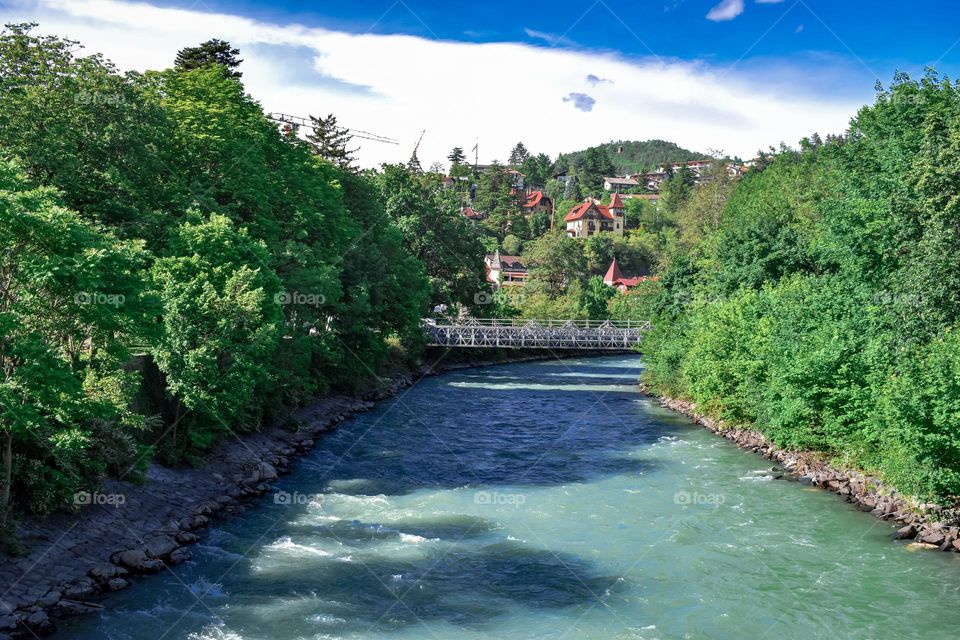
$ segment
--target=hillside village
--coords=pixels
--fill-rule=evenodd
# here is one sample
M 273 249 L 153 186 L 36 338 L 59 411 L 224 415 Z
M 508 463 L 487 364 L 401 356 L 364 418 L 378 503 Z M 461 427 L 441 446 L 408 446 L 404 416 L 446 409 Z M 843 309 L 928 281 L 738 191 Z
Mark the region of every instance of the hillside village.
M 560 232 L 579 243 L 581 250 L 588 250 L 587 244 L 612 247 L 603 265 L 603 283 L 624 293 L 652 278 L 653 260 L 638 260 L 635 251 L 630 251 L 631 240 L 657 232 L 662 196 L 670 197 L 671 184 L 677 200 L 677 185 L 692 189 L 703 181 L 721 177 L 731 180 L 739 179 L 758 162 L 704 157 L 677 161 L 664 161 L 640 171 L 617 173 L 607 155 L 622 152 L 624 143 L 595 147 L 568 157 L 560 156 L 552 164 L 544 154 L 533 157 L 520 142 L 511 152 L 509 164 L 466 164 L 459 148 L 451 152 L 449 171 L 438 178 L 442 187 L 459 195 L 461 200 L 460 214 L 485 233 L 489 250 L 484 257 L 486 280 L 492 290 L 522 288 L 529 280 L 530 262 L 521 249 L 548 232 Z M 668 151 L 673 157 L 697 155 L 673 145 Z M 626 276 L 616 258 L 618 253 L 627 255 L 621 257 L 630 275 Z

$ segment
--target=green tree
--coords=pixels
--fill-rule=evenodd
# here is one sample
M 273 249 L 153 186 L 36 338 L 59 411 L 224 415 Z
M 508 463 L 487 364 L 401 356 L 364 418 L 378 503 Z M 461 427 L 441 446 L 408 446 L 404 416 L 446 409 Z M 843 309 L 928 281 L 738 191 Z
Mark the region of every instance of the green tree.
M 479 178 L 473 207 L 486 215 L 483 225 L 500 238 L 507 234 L 512 217 L 515 222 L 519 216 L 520 206 L 518 195 L 514 192 L 512 178 L 507 168 L 494 162 L 491 167 L 482 173 Z
M 508 163 L 509 167 L 518 168 L 531 157 L 529 152 L 522 142 L 518 142 L 511 151 L 509 156 Z
M 484 250 L 474 226 L 461 215 L 459 197 L 448 192 L 443 192 L 413 176 L 402 165 L 384 165 L 374 179 L 388 215 L 400 229 L 406 250 L 426 267 L 431 283 L 431 304 L 473 304 L 475 294 L 480 291 L 486 278 L 483 262 Z
M 336 117 L 331 113 L 326 118 L 311 116 L 309 118 L 312 124 L 311 131 L 307 136 L 307 141 L 311 144 L 313 154 L 336 165 L 342 169 L 349 170 L 353 168 L 354 159 L 353 154 L 359 149 L 348 149 L 351 143 L 352 137 L 348 129 L 339 126 Z
M 450 163 L 451 176 L 455 167 L 465 164 L 466 158 L 462 147 L 454 147 L 447 157 Z
M 581 296 L 582 303 L 587 314 L 591 320 L 603 320 L 610 318 L 609 304 L 611 299 L 615 297 L 616 291 L 614 288 L 604 283 L 602 277 L 595 275 L 589 279 L 586 286 L 583 290 Z
M 530 272 L 527 288 L 534 293 L 542 293 L 552 300 L 564 294 L 573 283 L 579 283 L 587 273 L 586 262 L 579 242 L 563 233 L 556 232 L 546 234 L 529 245 L 524 255 L 527 259 Z
M 240 53 L 238 49 L 232 47 L 229 42 L 216 39 L 211 39 L 195 47 L 187 47 L 180 50 L 177 54 L 175 61 L 175 67 L 180 70 L 187 71 L 212 65 L 218 65 L 224 69 L 229 76 L 238 79 L 242 77 L 242 72 L 235 71 L 243 61 L 237 57 Z
M 151 274 L 154 289 L 163 309 L 163 331 L 153 350 L 154 356 L 167 381 L 169 391 L 182 407 L 175 420 L 174 428 L 189 417 L 172 439 L 175 446 L 183 441 L 195 447 L 207 447 L 219 433 L 259 426 L 259 407 L 250 400 L 256 387 L 270 382 L 270 369 L 262 365 L 270 360 L 278 345 L 282 316 L 279 305 L 286 302 L 279 280 L 270 267 L 270 259 L 265 245 L 252 239 L 245 229 L 237 227 L 225 216 L 211 215 L 209 220 L 182 224 L 171 241 L 170 254 L 155 261 Z
M 519 255 L 522 245 L 521 241 L 516 235 L 508 234 L 503 241 L 503 250 L 506 255 Z
M 136 274 L 147 258 L 140 243 L 120 241 L 81 219 L 76 213 L 62 206 L 53 188 L 34 188 L 14 164 L 0 161 L 0 369 L 0 438 L 2 469 L 0 488 L 0 528 L 6 527 L 12 498 L 19 492 L 22 503 L 38 513 L 65 506 L 68 495 L 97 481 L 107 466 L 94 447 L 91 436 L 97 422 L 120 421 L 128 430 L 138 426 L 128 409 L 135 379 L 119 371 L 119 365 L 129 356 L 124 343 L 145 337 L 145 308 L 139 299 L 142 284 Z M 15 467 L 23 472 L 23 477 L 14 477 Z
M 592 274 L 603 274 L 607 269 L 611 263 L 614 257 L 614 238 L 612 234 L 607 232 L 601 232 L 588 237 L 583 243 L 583 253 L 585 257 L 588 272 Z

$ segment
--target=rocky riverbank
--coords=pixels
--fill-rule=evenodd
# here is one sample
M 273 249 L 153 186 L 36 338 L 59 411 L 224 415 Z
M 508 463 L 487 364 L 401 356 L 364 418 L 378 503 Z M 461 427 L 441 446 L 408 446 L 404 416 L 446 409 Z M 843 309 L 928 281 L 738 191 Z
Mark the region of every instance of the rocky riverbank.
M 196 543 L 213 520 L 244 512 L 256 498 L 271 491 L 271 483 L 291 470 L 295 460 L 313 448 L 323 434 L 335 428 L 337 424 L 412 385 L 424 377 L 449 371 L 510 362 L 519 362 L 596 355 L 588 352 L 507 354 L 496 361 L 462 361 L 422 367 L 416 371 L 398 375 L 389 382 L 358 397 L 338 396 L 320 399 L 294 412 L 295 430 L 277 427 L 225 441 L 208 455 L 203 468 L 170 468 L 154 464 L 149 467 L 145 484 L 120 481 L 107 481 L 79 512 L 20 522 L 18 535 L 30 551 L 23 557 L 0 557 L 0 640 L 30 638 L 53 633 L 59 619 L 102 609 L 98 601 L 104 594 L 126 588 L 132 580 L 159 572 L 190 559 L 189 545 Z
M 778 448 L 772 444 L 758 431 L 731 427 L 698 412 L 695 403 L 651 394 L 662 406 L 683 414 L 709 430 L 736 443 L 740 447 L 755 452 L 777 463 L 778 469 L 783 475 L 837 494 L 860 509 L 889 522 L 896 530 L 892 537 L 926 548 L 949 552 L 960 552 L 960 511 L 956 507 L 947 509 L 934 504 L 925 504 L 886 485 L 878 479 L 854 470 L 840 469 L 830 465 L 821 453 L 805 451 L 791 451 Z M 650 392 L 641 385 L 645 393 Z

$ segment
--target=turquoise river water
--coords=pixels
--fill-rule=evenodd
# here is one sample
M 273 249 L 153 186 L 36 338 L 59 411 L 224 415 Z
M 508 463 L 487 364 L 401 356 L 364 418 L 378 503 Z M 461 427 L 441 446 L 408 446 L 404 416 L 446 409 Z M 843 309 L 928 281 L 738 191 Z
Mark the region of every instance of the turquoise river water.
M 892 528 L 827 493 L 770 476 L 770 463 L 658 406 L 636 389 L 641 360 L 627 355 L 488 367 L 431 378 L 332 431 L 255 509 L 217 524 L 193 550 L 193 560 L 108 597 L 102 615 L 73 620 L 59 638 L 158 639 L 166 638 L 267 640 L 320 639 L 567 639 L 960 638 L 960 555 L 918 550 L 892 540 Z

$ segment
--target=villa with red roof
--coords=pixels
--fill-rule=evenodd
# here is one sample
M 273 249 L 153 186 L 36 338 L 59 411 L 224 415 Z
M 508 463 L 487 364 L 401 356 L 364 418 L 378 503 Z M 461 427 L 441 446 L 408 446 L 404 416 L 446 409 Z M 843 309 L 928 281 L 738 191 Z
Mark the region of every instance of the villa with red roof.
M 550 198 L 545 195 L 542 191 L 537 190 L 531 192 L 528 196 L 526 201 L 523 206 L 524 215 L 532 215 L 538 213 L 542 213 L 549 216 L 552 211 L 552 202 Z
M 624 226 L 624 206 L 620 194 L 611 194 L 610 204 L 606 206 L 598 204 L 592 200 L 588 200 L 574 207 L 565 217 L 567 235 L 574 238 L 584 239 L 601 232 L 609 232 L 619 236 L 623 236 Z

